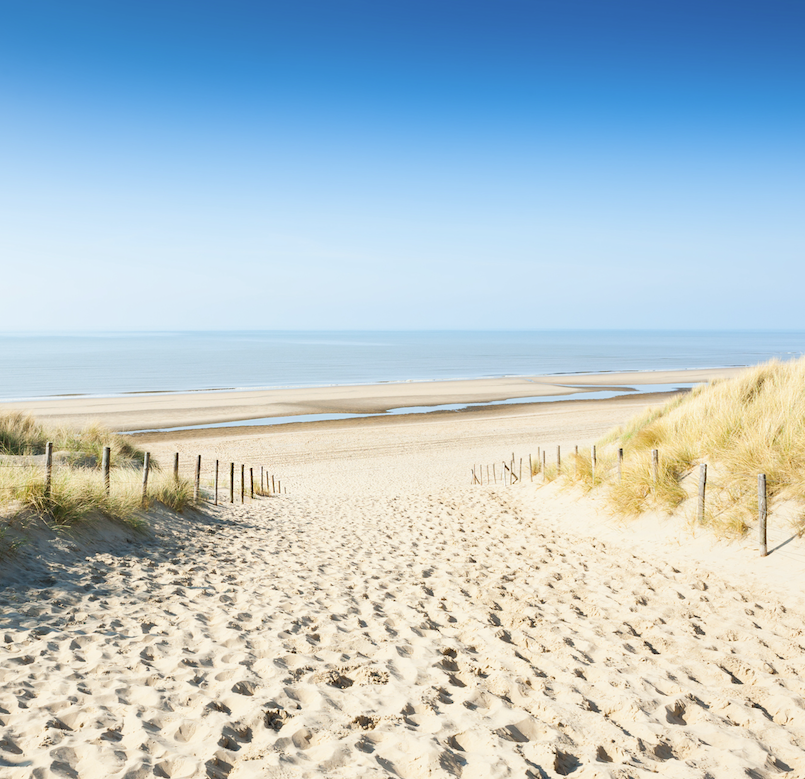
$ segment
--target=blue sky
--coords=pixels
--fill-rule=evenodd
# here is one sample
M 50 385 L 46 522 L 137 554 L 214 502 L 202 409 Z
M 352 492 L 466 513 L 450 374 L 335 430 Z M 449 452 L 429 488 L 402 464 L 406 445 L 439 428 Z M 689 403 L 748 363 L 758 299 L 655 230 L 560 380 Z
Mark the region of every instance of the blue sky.
M 0 330 L 170 329 L 669 328 L 804 328 L 801 299 L 805 275 L 805 6 L 800 0 L 744 2 L 577 0 L 274 2 L 0 0 L 0 253 L 4 291 Z

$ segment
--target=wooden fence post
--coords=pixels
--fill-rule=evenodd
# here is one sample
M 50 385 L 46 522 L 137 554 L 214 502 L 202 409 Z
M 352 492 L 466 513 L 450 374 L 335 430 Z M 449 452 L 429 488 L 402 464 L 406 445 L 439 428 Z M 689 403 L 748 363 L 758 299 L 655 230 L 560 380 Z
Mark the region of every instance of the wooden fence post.
M 698 521 L 700 524 L 704 524 L 705 510 L 705 498 L 707 474 L 707 464 L 702 464 L 700 467 L 700 474 L 698 496 L 698 505 L 697 509 Z
M 217 459 L 215 462 L 214 491 L 214 505 L 218 506 L 218 499 L 219 477 L 219 462 Z
M 618 478 L 619 482 L 622 482 L 623 458 L 624 457 L 623 448 L 618 448 Z
M 545 474 L 546 466 L 546 450 L 542 450 L 542 471 L 543 475 Z
M 174 457 L 173 472 L 174 480 L 177 481 L 179 480 L 179 454 L 180 453 L 176 452 Z
M 538 445 L 537 460 L 538 472 L 541 472 L 541 464 L 542 462 L 541 449 Z
M 234 463 L 230 463 L 230 503 L 234 503 Z
M 150 452 L 145 452 L 143 469 L 142 488 L 142 505 L 145 509 L 147 502 L 147 492 L 148 478 L 150 467 Z
M 766 474 L 758 474 L 758 495 L 759 517 L 759 542 L 760 556 L 764 557 L 768 555 L 767 544 L 767 499 Z
M 274 477 L 274 475 L 273 474 L 271 478 L 272 488 L 272 493 L 276 493 Z
M 522 482 L 522 471 L 523 459 L 521 456 L 519 463 L 519 472 L 518 481 Z
M 102 465 L 102 469 L 104 482 L 104 486 L 107 497 L 110 495 L 110 467 L 111 451 L 110 447 L 103 447 Z
M 659 456 L 658 449 L 652 449 L 652 479 L 654 484 L 656 485 L 658 481 L 659 471 Z
M 596 467 L 597 460 L 596 455 L 596 448 L 594 444 L 591 448 L 591 470 L 592 482 L 593 486 L 595 485 Z
M 200 489 L 201 456 L 202 455 L 198 455 L 196 465 L 195 471 L 194 490 L 194 502 L 198 501 Z
M 52 458 L 53 446 L 52 442 L 46 442 L 46 474 L 45 493 L 46 497 L 50 498 L 52 493 Z
M 250 496 L 253 501 L 254 498 L 254 478 L 253 469 L 254 468 L 250 467 Z
M 260 488 L 261 492 L 264 492 L 264 468 L 265 467 L 261 466 L 260 471 Z
M 241 466 L 241 503 L 245 503 L 245 466 L 243 463 Z

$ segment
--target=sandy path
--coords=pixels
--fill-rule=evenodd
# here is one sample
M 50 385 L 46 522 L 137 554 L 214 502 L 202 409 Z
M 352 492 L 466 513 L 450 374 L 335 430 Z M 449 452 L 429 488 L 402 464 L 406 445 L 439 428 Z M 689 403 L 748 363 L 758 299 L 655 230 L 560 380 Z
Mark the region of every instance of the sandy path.
M 112 542 L 105 551 L 33 561 L 0 591 L 0 728 L 0 777 L 26 777 L 401 777 L 714 777 L 805 775 L 805 644 L 801 600 L 779 598 L 760 585 L 705 569 L 670 547 L 657 554 L 599 539 L 566 521 L 568 497 L 558 510 L 539 486 L 471 488 L 465 477 L 469 462 L 507 452 L 522 421 L 448 428 L 432 425 L 389 440 L 376 429 L 355 435 L 328 431 L 215 443 L 220 455 L 267 456 L 269 448 L 293 485 L 290 495 L 215 508 L 185 519 L 159 518 L 154 539 Z M 573 417 L 573 425 L 558 426 L 571 440 L 585 429 L 598 436 L 595 419 Z M 556 416 L 527 424 L 554 429 Z

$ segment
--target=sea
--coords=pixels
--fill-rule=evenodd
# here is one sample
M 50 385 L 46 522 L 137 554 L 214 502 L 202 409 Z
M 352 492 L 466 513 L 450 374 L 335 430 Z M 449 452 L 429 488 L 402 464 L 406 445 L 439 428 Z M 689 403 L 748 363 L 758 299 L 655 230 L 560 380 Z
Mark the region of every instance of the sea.
M 707 368 L 750 365 L 776 358 L 785 361 L 805 354 L 805 331 L 656 331 L 557 330 L 551 331 L 385 331 L 315 332 L 310 331 L 10 333 L 0 335 L 0 402 L 62 396 L 114 396 L 131 394 L 368 384 L 494 377 Z

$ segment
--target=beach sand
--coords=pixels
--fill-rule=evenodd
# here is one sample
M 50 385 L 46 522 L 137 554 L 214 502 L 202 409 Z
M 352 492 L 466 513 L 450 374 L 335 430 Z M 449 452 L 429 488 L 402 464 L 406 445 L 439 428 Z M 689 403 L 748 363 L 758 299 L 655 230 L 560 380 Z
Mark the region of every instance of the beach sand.
M 178 450 L 185 474 L 201 453 L 205 485 L 215 459 L 264 469 L 282 479 L 288 494 L 213 506 L 178 517 L 157 511 L 149 538 L 97 528 L 91 536 L 35 546 L 2 573 L 0 646 L 0 776 L 151 777 L 463 777 L 754 777 L 805 776 L 805 639 L 803 635 L 805 559 L 802 543 L 776 526 L 769 558 L 759 559 L 751 541 L 726 545 L 703 533 L 692 536 L 683 523 L 652 515 L 628 525 L 607 515 L 599 498 L 528 478 L 513 486 L 470 484 L 470 469 L 546 450 L 582 448 L 658 399 L 635 397 L 610 401 L 584 401 L 505 407 L 474 413 L 142 436 L 139 440 L 166 465 Z
M 738 369 L 724 368 L 704 370 L 562 375 L 344 386 L 261 390 L 138 394 L 110 397 L 56 397 L 0 404 L 0 411 L 20 411 L 32 413 L 44 422 L 60 425 L 84 426 L 95 421 L 116 431 L 131 431 L 158 428 L 213 424 L 252 419 L 328 413 L 377 414 L 394 408 L 489 402 L 522 398 L 570 395 L 583 396 L 584 392 L 643 384 L 664 384 L 702 382 L 735 375 Z

